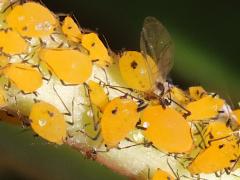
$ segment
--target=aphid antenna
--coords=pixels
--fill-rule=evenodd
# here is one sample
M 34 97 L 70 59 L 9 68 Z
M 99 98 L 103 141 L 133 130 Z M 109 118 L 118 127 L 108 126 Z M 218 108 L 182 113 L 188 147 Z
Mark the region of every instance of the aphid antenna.
M 134 96 L 130 93 L 128 93 L 120 89 L 121 88 L 128 90 L 132 92 L 133 92 L 131 88 L 126 88 L 124 87 L 111 85 L 107 84 L 100 79 L 101 78 L 95 77 L 93 78 L 97 79 L 101 84 L 102 85 L 104 86 L 102 87 L 108 87 L 121 93 L 124 94 L 124 97 L 130 96 L 129 97 L 138 101 L 139 101 L 143 100 L 139 98 Z
M 88 97 L 90 105 L 90 110 L 91 110 L 93 114 L 92 121 L 93 119 L 94 130 L 96 131 L 98 129 L 99 121 L 97 121 L 95 115 L 94 116 L 94 111 L 93 104 L 90 97 L 91 96 L 90 93 L 90 89 L 88 84 L 84 82 L 83 84 L 85 91 L 85 93 Z
M 190 114 L 191 116 L 191 112 L 178 103 L 172 99 L 169 100 L 174 103 L 184 110 L 186 113 L 182 116 L 185 118 L 187 118 Z
M 145 143 L 137 143 L 135 144 L 122 147 L 119 146 L 119 144 L 116 148 L 116 149 L 121 150 L 130 148 L 142 145 L 145 145 Z
M 205 149 L 207 148 L 207 144 L 206 143 L 203 135 L 201 131 L 196 123 L 192 123 L 195 127 L 197 131 L 201 138 L 201 141 L 199 145 L 201 144 L 202 141 Z
M 227 138 L 232 136 L 232 133 L 231 135 L 225 136 L 220 138 L 214 139 L 208 141 L 208 144 L 211 145 L 211 143 L 217 141 L 225 139 L 227 139 Z
M 71 112 L 69 110 L 64 102 L 57 91 L 55 87 L 55 85 L 53 85 L 53 89 L 59 99 L 63 105 L 67 112 L 68 113 L 63 113 L 63 114 L 68 116 L 72 116 Z
M 98 80 L 100 84 L 101 85 L 109 87 L 111 86 L 112 87 L 125 89 L 130 91 L 134 91 L 134 89 L 122 86 L 112 85 L 109 84 L 104 82 L 104 81 L 99 78 L 95 76 L 93 77 Z M 136 91 L 137 93 L 137 90 Z
M 23 0 L 17 0 L 13 2 L 12 2 L 0 12 L 1 13 L 3 14 L 4 13 L 10 8 L 12 9 L 13 7 L 12 6 L 19 2 L 21 3 L 19 4 L 23 4 L 23 1 L 22 3 Z
M 174 171 L 169 162 L 168 157 L 167 159 L 167 163 L 170 169 L 174 175 L 176 179 L 176 180 L 180 180 L 180 178 L 177 170 L 177 172 Z

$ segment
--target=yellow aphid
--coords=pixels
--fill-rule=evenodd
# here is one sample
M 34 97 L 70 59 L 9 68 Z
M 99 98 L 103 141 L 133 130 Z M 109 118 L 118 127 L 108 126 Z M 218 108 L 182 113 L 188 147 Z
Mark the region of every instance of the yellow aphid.
M 70 41 L 77 42 L 77 43 L 81 41 L 82 37 L 82 34 L 80 30 L 80 26 L 79 28 L 78 26 L 70 16 L 66 16 L 64 20 L 62 26 L 62 30 L 63 32 L 67 37 Z
M 9 63 L 9 60 L 7 56 L 1 55 L 0 56 L 0 68 L 1 68 L 5 66 Z
M 0 47 L 2 48 L 1 51 L 7 54 L 12 55 L 26 53 L 28 50 L 28 45 L 26 41 L 15 31 L 8 29 L 6 30 L 1 30 L 0 33 Z
M 224 104 L 224 100 L 223 100 L 219 98 L 215 98 L 209 95 L 204 97 L 199 100 L 189 103 L 186 107 L 187 110 L 191 112 L 191 115 L 187 117 L 187 121 L 188 120 L 192 121 L 205 120 L 216 117 Z
M 173 87 L 171 90 L 171 98 L 172 98 L 181 104 L 187 104 L 185 103 L 189 102 L 189 97 L 186 96 L 185 92 L 180 89 L 176 87 Z
M 99 85 L 100 84 L 93 81 L 91 79 L 88 83 L 89 90 L 89 94 L 91 102 L 92 103 L 98 107 L 102 110 L 104 110 L 104 108 L 108 102 L 108 97 L 106 93 L 104 91 L 103 87 Z
M 226 126 L 226 123 L 219 121 L 215 121 L 217 122 L 213 122 L 208 125 L 204 134 L 204 139 L 210 146 L 210 144 L 219 143 L 217 144 L 222 143 L 226 141 L 230 142 L 231 140 L 234 143 L 236 143 L 236 138 L 234 138 L 233 133 L 233 132 L 230 128 Z
M 150 56 L 147 56 L 147 60 L 140 52 L 134 51 L 125 51 L 119 60 L 119 68 L 123 79 L 128 86 L 134 89 L 146 92 L 152 90 L 154 84 L 158 74 L 158 67 Z
M 102 135 L 104 140 L 104 143 L 110 148 L 117 146 L 119 142 L 125 138 L 131 130 L 133 130 L 136 124 L 139 119 L 139 115 L 137 111 L 137 104 L 133 101 L 129 99 L 123 98 L 115 98 L 107 104 L 102 117 L 101 122 Z
M 233 114 L 238 125 L 240 125 L 240 109 L 236 109 L 238 110 L 234 110 L 233 113 Z
M 144 134 L 147 139 L 152 142 L 155 147 L 162 151 L 172 153 L 182 153 L 190 151 L 193 145 L 193 139 L 192 141 L 191 131 L 190 127 L 188 123 L 176 110 L 172 108 L 168 108 L 164 109 L 159 105 L 155 106 L 151 106 L 146 108 L 143 112 L 142 119 L 143 127 L 147 129 L 144 132 Z
M 5 68 L 4 67 L 1 71 L 4 75 L 8 77 L 9 80 L 15 84 L 17 88 L 21 90 L 25 93 L 31 93 L 37 90 L 42 84 L 42 77 L 41 73 L 30 65 L 29 64 L 19 63 L 8 64 Z
M 28 2 L 21 5 L 16 5 L 10 12 L 6 18 L 6 23 L 7 21 L 8 26 L 18 31 L 22 36 L 33 37 L 40 37 L 50 35 L 54 30 L 57 26 L 59 24 L 53 13 L 50 11 L 45 7 L 38 3 L 34 2 Z
M 195 100 L 199 100 L 200 99 L 208 93 L 202 88 L 204 87 L 198 86 L 192 86 L 194 87 L 189 87 L 189 93 L 191 98 Z
M 82 46 L 85 48 L 89 51 L 89 55 L 92 61 L 97 62 L 95 63 L 101 67 L 105 67 L 108 66 L 112 64 L 112 58 L 109 54 L 107 49 L 99 38 L 97 34 L 95 33 L 90 33 L 88 34 L 84 34 L 82 37 Z
M 41 49 L 39 53 L 39 57 L 42 62 L 46 63 L 50 71 L 56 75 L 59 79 L 69 84 L 80 84 L 86 81 L 90 76 L 92 72 L 92 63 L 89 57 L 83 53 L 77 50 L 68 49 L 64 49 L 58 48 L 60 49 Z
M 43 138 L 51 142 L 59 144 L 62 144 L 67 135 L 67 126 L 62 113 L 52 105 L 48 103 L 44 102 L 36 102 L 32 107 L 31 112 L 29 118 L 31 121 L 31 126 L 35 133 L 36 133 Z
M 197 156 L 193 161 L 188 167 L 188 171 L 189 170 L 191 174 L 208 173 L 213 173 L 224 169 L 232 166 L 232 161 L 237 159 L 236 158 L 238 148 L 233 146 L 232 143 L 224 142 L 226 143 L 218 144 L 220 143 L 212 144 L 211 146 L 204 150 L 199 154 Z
M 162 170 L 158 169 L 154 174 L 152 178 L 152 180 L 173 180 L 176 178 L 173 177 L 168 173 Z

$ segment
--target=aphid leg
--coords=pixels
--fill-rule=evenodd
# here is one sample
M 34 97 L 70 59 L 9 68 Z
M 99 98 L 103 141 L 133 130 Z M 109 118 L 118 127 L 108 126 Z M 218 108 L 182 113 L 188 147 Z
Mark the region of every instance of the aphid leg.
M 238 163 L 239 163 L 240 159 L 240 154 L 235 161 L 229 172 L 229 174 L 234 171 L 235 168 Z
M 75 132 L 80 132 L 90 139 L 94 141 L 95 141 L 99 138 L 101 131 L 101 129 L 99 129 L 99 130 L 95 136 L 93 137 L 86 133 L 86 132 L 82 130 L 78 130 Z
M 214 173 L 216 177 L 221 177 L 221 173 L 218 174 L 218 172 L 216 172 Z
M 71 112 L 69 110 L 64 102 L 57 91 L 54 85 L 53 84 L 53 89 L 56 94 L 63 105 L 67 112 L 65 113 L 62 114 L 69 116 L 72 116 Z
M 20 93 L 22 93 L 24 95 L 28 95 L 33 94 L 37 97 L 38 96 L 38 92 L 36 91 L 28 93 L 25 92 L 21 90 Z
M 109 83 L 110 85 L 109 80 L 107 76 L 106 70 L 103 68 L 101 68 L 104 73 L 106 82 L 109 86 Z M 109 95 L 109 90 L 106 86 L 107 91 L 107 95 Z
M 117 146 L 116 149 L 120 150 L 125 149 L 126 149 L 137 146 L 144 145 L 144 143 L 138 143 L 136 144 L 130 145 L 122 147 Z
M 65 86 L 77 86 L 79 84 L 66 84 L 61 78 L 60 80 L 61 84 Z

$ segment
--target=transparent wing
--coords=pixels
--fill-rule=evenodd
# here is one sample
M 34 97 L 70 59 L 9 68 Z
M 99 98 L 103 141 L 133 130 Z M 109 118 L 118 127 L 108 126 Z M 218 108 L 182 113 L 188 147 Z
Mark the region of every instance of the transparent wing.
M 167 30 L 156 18 L 152 17 L 146 17 L 144 21 L 142 30 L 141 35 L 140 44 L 140 48 L 143 53 L 152 57 L 155 61 L 158 66 L 161 77 L 161 80 L 164 81 L 166 80 L 167 76 L 171 69 L 173 65 L 173 52 L 174 46 L 172 41 L 170 35 Z

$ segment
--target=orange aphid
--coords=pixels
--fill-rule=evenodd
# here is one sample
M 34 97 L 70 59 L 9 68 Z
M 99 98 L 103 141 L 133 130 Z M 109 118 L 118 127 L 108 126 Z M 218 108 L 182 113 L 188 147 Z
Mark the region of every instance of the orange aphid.
M 190 151 L 193 145 L 193 139 L 192 141 L 191 131 L 190 127 L 188 123 L 179 112 L 172 108 L 168 108 L 164 109 L 159 105 L 155 106 L 151 106 L 146 108 L 143 112 L 142 118 L 141 118 L 143 125 L 146 129 L 144 132 L 145 137 L 152 142 L 154 146 L 160 150 L 165 152 L 176 153 L 182 153 Z
M 9 80 L 15 84 L 17 88 L 21 90 L 25 93 L 31 93 L 37 90 L 42 84 L 42 77 L 41 73 L 30 65 L 29 64 L 19 63 L 13 63 L 4 67 L 1 71 L 5 76 L 7 76 Z
M 40 37 L 49 35 L 54 32 L 54 30 L 57 26 L 59 24 L 53 13 L 50 11 L 45 7 L 38 3 L 34 2 L 28 2 L 21 5 L 16 5 L 10 12 L 7 16 L 6 19 L 8 26 L 14 29 L 19 32 L 22 36 L 33 37 Z
M 232 163 L 232 160 L 235 160 L 238 152 L 238 150 L 237 146 L 233 147 L 232 143 L 228 143 L 227 141 L 224 143 L 216 143 L 211 145 L 211 146 L 204 150 L 199 154 L 197 156 L 188 167 L 188 171 L 189 170 L 191 174 L 208 173 L 212 173 L 216 172 L 225 168 L 231 167 Z
M 36 102 L 32 107 L 31 112 L 29 118 L 31 121 L 31 126 L 35 133 L 36 133 L 43 138 L 51 142 L 57 143 L 58 144 L 62 144 L 67 135 L 67 127 L 63 114 L 58 111 L 54 106 L 48 103 L 44 102 Z
M 91 79 L 88 83 L 89 90 L 89 94 L 91 102 L 98 107 L 103 111 L 105 107 L 108 102 L 108 98 L 107 94 L 104 91 L 103 87 L 99 85 L 100 84 L 93 81 Z
M 26 41 L 15 31 L 13 30 L 8 29 L 6 30 L 1 30 L 0 33 L 0 47 L 2 48 L 1 51 L 7 54 L 12 55 L 18 54 L 27 53 L 28 49 L 28 45 Z
M 92 63 L 89 56 L 77 50 L 68 49 L 64 49 L 58 48 L 60 49 L 41 49 L 39 53 L 39 57 L 42 62 L 46 63 L 50 71 L 55 74 L 58 78 L 69 84 L 80 84 L 86 81 L 90 76 L 92 72 Z
M 233 141 L 231 142 L 236 143 L 236 139 L 233 135 L 233 131 L 228 127 L 227 128 L 226 123 L 220 121 L 216 121 L 211 123 L 207 126 L 205 131 L 204 132 L 204 139 L 209 145 L 212 144 L 219 143 L 217 144 L 222 143 L 227 141 L 228 142 Z
M 88 50 L 89 51 L 89 55 L 92 61 L 95 61 L 97 65 L 101 67 L 105 67 L 111 65 L 112 63 L 112 58 L 113 57 L 109 56 L 108 50 L 101 41 L 96 33 L 91 33 L 87 34 L 83 34 L 82 39 L 82 46 Z
M 176 87 L 173 87 L 170 92 L 171 94 L 171 98 L 172 98 L 178 102 L 182 104 L 187 104 L 185 103 L 189 102 L 189 97 L 187 97 L 186 93 L 182 90 Z
M 201 98 L 207 94 L 207 92 L 202 88 L 204 87 L 198 86 L 192 86 L 194 87 L 189 87 L 189 94 L 192 99 L 197 100 L 201 99 Z
M 168 173 L 160 169 L 158 169 L 154 174 L 152 178 L 152 180 L 173 180 L 176 178 L 173 177 Z
M 147 60 L 140 52 L 134 51 L 125 51 L 119 60 L 119 68 L 123 79 L 128 86 L 134 89 L 135 89 L 146 92 L 152 90 L 154 84 L 156 80 L 158 72 L 158 68 L 156 64 L 153 59 L 149 56 L 147 56 Z
M 70 41 L 77 42 L 77 43 L 81 41 L 82 37 L 82 33 L 81 32 L 80 27 L 78 27 L 78 26 L 70 16 L 66 16 L 64 20 L 62 26 L 62 30 L 64 34 L 65 34 Z
M 187 120 L 194 121 L 201 120 L 205 120 L 216 117 L 223 106 L 225 101 L 219 98 L 215 98 L 209 95 L 204 97 L 199 100 L 189 103 L 186 107 L 187 110 L 191 112 L 191 115 L 187 117 Z
M 127 136 L 130 131 L 134 129 L 136 124 L 139 119 L 139 114 L 137 111 L 137 105 L 133 100 L 117 97 L 119 98 L 115 98 L 109 102 L 104 110 L 104 112 L 101 120 L 101 124 L 102 134 L 104 141 L 105 144 L 110 148 L 117 146 L 117 144 Z

